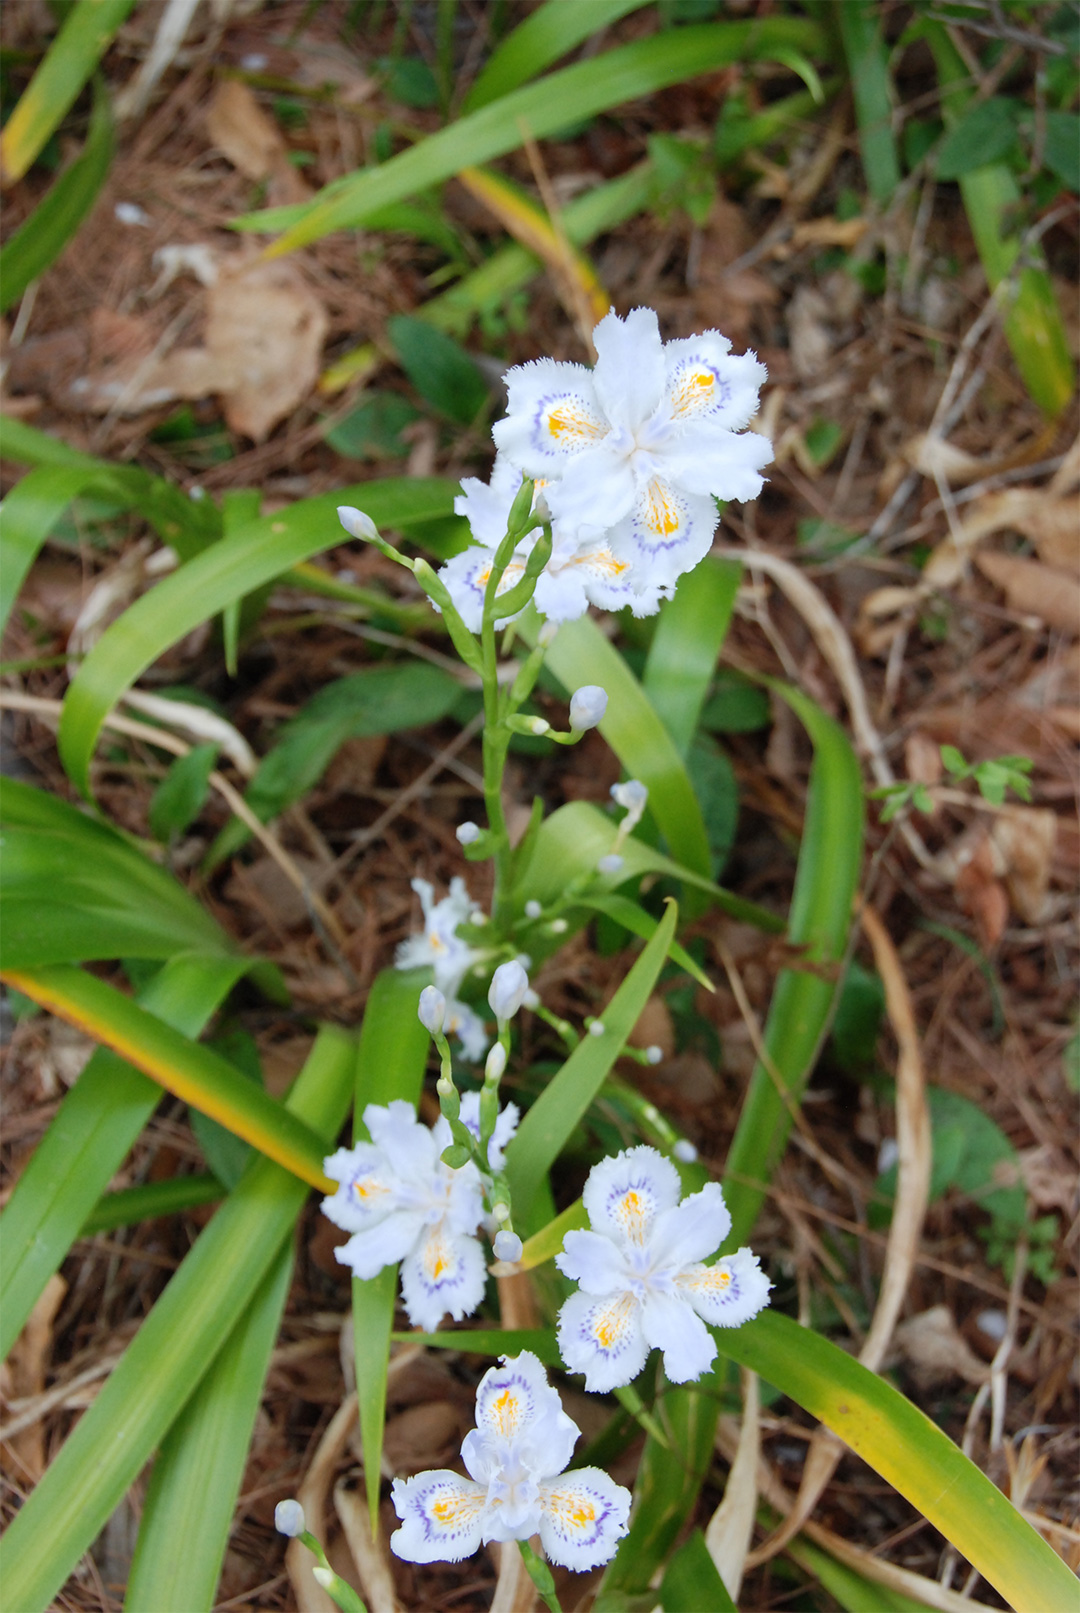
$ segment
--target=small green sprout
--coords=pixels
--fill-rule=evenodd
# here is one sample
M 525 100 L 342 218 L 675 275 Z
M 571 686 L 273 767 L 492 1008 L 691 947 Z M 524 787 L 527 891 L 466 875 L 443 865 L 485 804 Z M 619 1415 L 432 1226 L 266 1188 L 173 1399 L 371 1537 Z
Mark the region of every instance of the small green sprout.
M 966 762 L 961 752 L 951 745 L 942 745 L 940 749 L 942 761 L 951 778 L 958 783 L 973 778 L 984 800 L 995 806 L 1003 805 L 1006 790 L 1010 789 L 1023 801 L 1030 802 L 1033 796 L 1028 776 L 1034 767 L 1031 759 L 1020 755 L 1007 755 L 973 764 Z

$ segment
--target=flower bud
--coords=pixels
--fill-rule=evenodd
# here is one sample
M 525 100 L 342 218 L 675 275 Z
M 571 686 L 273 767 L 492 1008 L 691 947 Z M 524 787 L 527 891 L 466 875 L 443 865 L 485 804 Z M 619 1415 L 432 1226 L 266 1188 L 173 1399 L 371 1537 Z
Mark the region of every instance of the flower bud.
M 602 1020 L 596 1019 L 588 1027 L 588 1032 L 591 1036 L 599 1038 L 606 1033 L 606 1028 Z
M 305 1532 L 306 1524 L 303 1508 L 297 1500 L 291 1498 L 280 1501 L 275 1508 L 274 1521 L 276 1530 L 286 1536 L 294 1538 Z
M 493 1245 L 496 1258 L 507 1263 L 517 1263 L 521 1258 L 523 1250 L 522 1240 L 516 1233 L 503 1229 L 496 1234 Z
M 682 1163 L 689 1164 L 694 1163 L 698 1157 L 698 1151 L 695 1145 L 687 1139 L 679 1139 L 674 1145 L 672 1149 L 673 1156 Z
M 481 832 L 479 827 L 475 822 L 467 821 L 457 827 L 456 836 L 461 845 L 466 846 L 474 843 L 479 837 Z
M 538 737 L 547 733 L 550 729 L 550 723 L 544 718 L 537 716 L 528 716 L 521 720 L 527 725 L 528 732 Z
M 351 537 L 365 541 L 373 541 L 379 538 L 377 527 L 370 517 L 357 508 L 348 506 L 338 506 L 337 513 L 340 523 Z
M 433 985 L 428 985 L 421 992 L 418 1005 L 418 1018 L 430 1035 L 434 1036 L 442 1032 L 446 1013 L 446 1000 L 444 994 Z
M 620 873 L 624 865 L 624 858 L 618 853 L 609 853 L 598 860 L 597 871 L 605 875 L 614 875 Z
M 505 1070 L 507 1060 L 506 1051 L 500 1042 L 495 1042 L 487 1055 L 485 1066 L 485 1081 L 495 1083 L 500 1080 Z
M 612 785 L 610 792 L 616 803 L 632 813 L 639 819 L 644 810 L 648 797 L 647 787 L 639 780 L 632 779 Z
M 538 645 L 544 648 L 550 647 L 556 637 L 560 624 L 549 619 L 545 619 L 538 632 L 537 641 Z
M 605 715 L 608 703 L 608 694 L 601 686 L 587 685 L 578 689 L 572 696 L 569 709 L 570 730 L 577 732 L 588 730 L 598 725 Z
M 520 1008 L 529 985 L 527 972 L 516 958 L 499 966 L 495 971 L 488 994 L 488 1002 L 497 1019 L 503 1021 L 512 1018 Z
M 651 1044 L 645 1050 L 645 1054 L 646 1062 L 650 1065 L 658 1065 L 661 1061 L 663 1056 L 661 1047 L 655 1044 Z
M 320 1565 L 314 1565 L 311 1570 L 313 1577 L 322 1588 L 329 1592 L 336 1582 L 337 1577 L 334 1571 L 328 1567 L 324 1567 Z
M 541 916 L 543 909 L 541 903 L 534 898 L 526 902 L 524 910 L 525 916 L 531 920 L 535 920 Z
M 541 1001 L 539 994 L 531 987 L 525 994 L 523 1001 L 523 1005 L 533 1011 L 540 1007 Z

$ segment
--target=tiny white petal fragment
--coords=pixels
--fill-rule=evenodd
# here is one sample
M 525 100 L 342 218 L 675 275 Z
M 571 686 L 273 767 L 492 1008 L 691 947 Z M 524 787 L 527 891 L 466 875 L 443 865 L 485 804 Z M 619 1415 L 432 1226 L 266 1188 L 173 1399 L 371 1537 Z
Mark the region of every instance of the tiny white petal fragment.
M 474 821 L 466 821 L 457 827 L 456 836 L 460 844 L 466 846 L 475 843 L 478 839 L 481 832 L 479 827 Z
M 494 974 L 488 994 L 488 1001 L 492 1011 L 498 1020 L 504 1021 L 513 1017 L 521 1007 L 529 984 L 525 969 L 516 958 L 498 966 Z
M 557 1341 L 568 1370 L 584 1373 L 586 1390 L 599 1393 L 631 1383 L 644 1366 L 650 1347 L 660 1347 L 667 1377 L 675 1384 L 697 1380 L 715 1358 L 716 1348 L 706 1326 L 739 1326 L 766 1305 L 771 1285 L 749 1248 L 705 1266 L 732 1226 L 719 1185 L 711 1182 L 679 1203 L 680 1186 L 677 1168 L 652 1147 L 642 1146 L 604 1160 L 591 1171 L 582 1196 L 591 1230 L 569 1230 L 555 1265 L 580 1286 L 560 1310 Z
M 569 710 L 569 721 L 571 730 L 577 732 L 588 730 L 598 725 L 605 715 L 608 703 L 608 695 L 602 687 L 594 685 L 586 685 L 578 689 L 571 698 Z
M 510 1231 L 502 1230 L 496 1234 L 493 1245 L 494 1253 L 498 1260 L 512 1264 L 516 1263 L 520 1260 L 523 1249 L 522 1241 L 518 1235 Z
M 150 216 L 142 207 L 137 204 L 122 201 L 115 204 L 114 213 L 117 221 L 127 226 L 139 226 L 146 227 L 152 222 Z
M 371 541 L 379 538 L 378 530 L 371 518 L 356 507 L 338 506 L 337 513 L 340 523 L 351 537 L 365 541 Z
M 303 1508 L 297 1500 L 291 1498 L 280 1501 L 275 1508 L 274 1520 L 276 1530 L 286 1536 L 295 1538 L 305 1531 L 306 1523 Z
M 549 1560 L 580 1572 L 609 1561 L 626 1531 L 631 1495 L 598 1468 L 582 1468 L 563 1475 L 579 1435 L 537 1357 L 526 1351 L 486 1373 L 477 1390 L 477 1427 L 466 1436 L 461 1452 L 469 1479 L 447 1470 L 425 1472 L 393 1483 L 392 1496 L 402 1527 L 391 1536 L 391 1549 L 401 1558 L 412 1562 L 460 1561 L 488 1542 L 526 1540 L 538 1532 Z M 495 1240 L 513 1238 L 520 1254 L 520 1241 L 504 1230 Z
M 443 1028 L 446 1012 L 446 998 L 434 985 L 429 985 L 421 992 L 418 1005 L 418 1016 L 421 1023 L 432 1036 L 439 1034 Z

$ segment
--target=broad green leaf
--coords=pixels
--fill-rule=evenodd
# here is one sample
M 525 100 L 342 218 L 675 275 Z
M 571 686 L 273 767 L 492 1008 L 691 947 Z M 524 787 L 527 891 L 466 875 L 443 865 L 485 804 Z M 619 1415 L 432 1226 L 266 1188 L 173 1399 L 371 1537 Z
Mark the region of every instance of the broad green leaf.
M 362 1116 L 368 1104 L 384 1105 L 398 1099 L 418 1104 L 431 1040 L 415 1013 L 419 992 L 415 973 L 386 969 L 375 978 L 366 1006 L 357 1056 L 354 1107 L 354 1142 L 370 1139 Z M 365 1474 L 381 1474 L 388 1362 L 398 1283 L 398 1267 L 394 1263 L 369 1280 L 353 1279 L 352 1294 L 356 1382 Z M 367 1487 L 372 1535 L 378 1534 L 379 1484 Z
M 0 1358 L 5 1358 L 50 1276 L 58 1269 L 75 1239 L 81 1235 L 108 1185 L 161 1100 L 161 1087 L 108 1050 L 97 1049 L 71 1088 L 19 1179 L 0 1221 Z M 247 967 L 246 960 L 182 955 L 167 962 L 141 993 L 141 1006 L 185 1034 L 197 1036 Z
M 420 411 L 400 393 L 388 391 L 367 391 L 356 408 L 326 431 L 325 440 L 338 453 L 347 458 L 362 459 L 387 457 L 406 458 L 411 447 L 401 436 L 404 429 L 420 418 Z
M 453 338 L 421 318 L 401 315 L 390 319 L 387 324 L 387 332 L 408 377 L 422 397 L 448 419 L 462 426 L 470 427 L 492 399 L 489 386 L 474 362 Z
M 681 577 L 674 598 L 660 610 L 642 678 L 642 687 L 666 727 L 681 757 L 686 758 L 729 626 L 742 571 L 736 563 L 707 557 L 697 568 Z
M 91 1407 L 87 1410 L 0 1542 L 0 1558 L 5 1604 L 24 1613 L 43 1613 L 166 1434 L 245 1313 L 289 1235 L 309 1190 L 302 1181 L 268 1160 L 257 1158 L 183 1261 Z M 352 1091 L 356 1045 L 340 1030 L 324 1028 L 287 1101 L 290 1116 L 327 1149 L 338 1132 Z
M 5 626 L 21 587 L 41 547 L 74 498 L 82 493 L 96 473 L 81 467 L 62 466 L 36 469 L 27 474 L 4 499 L 0 510 L 0 632 Z
M 170 873 L 152 862 L 115 831 L 45 792 L 12 779 L 0 781 L 0 820 L 4 834 L 4 855 L 0 863 L 0 891 L 3 895 L 4 921 L 0 929 L 0 965 L 5 969 L 36 968 L 48 964 L 127 957 L 165 958 L 182 951 L 231 956 L 233 945 L 211 917 Z
M 468 114 L 499 99 L 535 77 L 587 39 L 644 4 L 646 0 L 590 0 L 585 6 L 578 0 L 547 0 L 499 43 L 474 82 L 462 105 L 462 113 Z
M 85 86 L 109 43 L 132 8 L 135 0 L 80 0 L 68 14 L 64 24 L 0 134 L 0 162 L 7 183 L 22 178 Z
M 210 1613 L 213 1603 L 271 1355 L 287 1297 L 293 1266 L 292 1247 L 286 1242 L 213 1363 L 166 1436 L 155 1461 L 144 1505 L 124 1602 L 125 1613 Z
M 334 1190 L 321 1170 L 324 1152 L 320 1139 L 288 1111 L 209 1048 L 189 1039 L 115 989 L 81 969 L 57 965 L 33 971 L 5 970 L 3 978 L 44 1007 L 112 1049 L 173 1094 L 220 1123 L 309 1184 L 328 1192 Z
M 211 742 L 195 745 L 190 752 L 171 763 L 164 778 L 154 791 L 148 811 L 149 826 L 156 838 L 167 844 L 173 836 L 182 833 L 200 813 L 208 797 L 210 776 L 216 764 L 219 747 Z
M 771 722 L 771 710 L 768 697 L 764 690 L 746 678 L 730 669 L 724 668 L 719 673 L 712 693 L 701 713 L 701 726 L 711 732 L 730 733 L 753 732 L 768 727 Z
M 701 1530 L 696 1528 L 670 1560 L 660 1586 L 659 1603 L 665 1613 L 738 1613 L 735 1605 L 713 1562 Z
M 95 201 L 110 166 L 114 148 L 113 127 L 107 94 L 98 80 L 85 146 L 79 156 L 67 167 L 22 226 L 9 238 L 0 252 L 0 312 L 6 311 L 21 297 L 27 288 L 57 257 L 76 232 Z
M 610 851 L 617 831 L 616 820 L 592 803 L 579 801 L 564 805 L 544 820 L 537 835 L 535 850 L 514 901 L 522 907 L 529 898 L 539 900 L 545 906 L 560 899 L 571 880 L 596 869 L 598 861 Z M 757 904 L 738 897 L 631 835 L 622 847 L 624 866 L 619 874 L 597 882 L 596 888 L 603 896 L 616 879 L 622 885 L 647 873 L 662 874 L 708 894 L 714 904 L 732 917 L 754 925 L 767 933 L 782 933 L 786 924 L 781 916 Z
M 669 901 L 666 913 L 642 953 L 599 1017 L 604 1028 L 602 1035 L 585 1037 L 527 1112 L 507 1150 L 506 1175 L 511 1188 L 514 1212 L 519 1225 L 528 1226 L 532 1203 L 542 1179 L 593 1100 L 632 1031 L 655 984 L 674 935 L 678 910 L 674 901 Z
M 1044 164 L 1061 182 L 1069 191 L 1080 192 L 1080 113 L 1060 111 L 1048 111 L 1045 120 L 1045 137 L 1043 155 Z
M 715 1330 L 716 1343 L 725 1356 L 751 1369 L 828 1427 L 914 1506 L 986 1578 L 1017 1613 L 1039 1613 L 1076 1604 L 1076 1576 L 995 1486 L 932 1421 L 883 1379 L 870 1372 L 845 1351 L 776 1311 L 768 1310 L 739 1328 Z
M 879 207 L 887 206 L 900 182 L 900 166 L 892 129 L 894 98 L 889 72 L 888 57 L 882 33 L 880 8 L 870 0 L 846 0 L 835 12 L 847 61 L 858 122 L 860 152 L 870 194 Z
M 219 1202 L 225 1196 L 226 1188 L 216 1176 L 202 1174 L 188 1174 L 171 1177 L 103 1195 L 82 1224 L 80 1236 L 85 1237 L 150 1220 L 182 1213 L 200 1206 Z M 104 1058 L 113 1057 L 101 1051 L 97 1056 Z M 155 1090 L 152 1095 L 156 1100 L 159 1095 Z M 148 1089 L 155 1085 L 147 1081 Z
M 592 618 L 586 615 L 561 627 L 546 656 L 545 664 L 570 695 L 582 685 L 595 684 L 604 688 L 610 700 L 599 729 L 630 775 L 644 782 L 649 790 L 649 811 L 668 844 L 670 855 L 705 879 L 710 875 L 709 844 L 698 803 L 678 750 L 642 688 L 625 661 Z M 531 610 L 521 624 L 522 637 L 534 643 L 541 619 Z
M 270 250 L 273 256 L 293 250 L 334 231 L 363 224 L 377 208 L 420 192 L 467 167 L 484 163 L 522 145 L 522 126 L 536 140 L 557 132 L 562 126 L 736 61 L 769 59 L 779 49 L 816 52 L 822 37 L 814 25 L 800 19 L 772 18 L 759 22 L 727 22 L 679 30 L 623 46 L 550 75 L 460 119 L 374 169 L 350 176 L 286 216 L 295 220 Z M 258 212 L 233 221 L 238 229 L 261 230 L 281 227 L 282 211 L 277 209 L 272 222 Z
M 302 797 L 318 782 L 345 741 L 424 726 L 444 718 L 460 699 L 463 687 L 453 676 L 432 665 L 411 661 L 364 670 L 326 684 L 281 731 L 278 741 L 262 761 L 244 796 L 248 805 L 259 819 L 266 823 Z M 205 860 L 210 868 L 242 847 L 250 837 L 250 829 L 235 818 L 218 834 Z
M 1023 197 L 1011 170 L 1003 163 L 991 162 L 961 174 L 959 181 L 965 208 L 990 290 L 1015 277 L 1015 294 L 1005 298 L 1003 309 L 1004 330 L 1017 367 L 1032 398 L 1052 418 L 1060 415 L 1074 394 L 1075 374 L 1061 314 L 1040 246 L 1024 239 L 1016 221 L 1023 211 Z M 947 131 L 957 128 L 971 105 L 973 93 L 968 69 L 943 23 L 925 17 L 916 25 L 933 52 L 941 90 L 941 103 Z M 1022 250 L 1026 265 L 1015 273 Z
M 936 176 L 939 181 L 956 180 L 981 167 L 996 163 L 1007 156 L 1017 144 L 1019 136 L 1018 121 L 1022 105 L 1009 97 L 994 96 L 974 105 L 954 122 L 939 147 L 936 164 Z
M 334 512 L 337 503 L 360 504 L 380 527 L 412 527 L 453 514 L 454 484 L 436 478 L 371 482 L 298 503 L 271 516 L 264 516 L 203 552 L 141 597 L 103 635 L 88 654 L 68 692 L 59 731 L 59 747 L 66 771 L 84 795 L 91 794 L 89 768 L 102 723 L 118 699 L 169 646 L 231 603 L 315 554 L 342 541 L 343 534 Z

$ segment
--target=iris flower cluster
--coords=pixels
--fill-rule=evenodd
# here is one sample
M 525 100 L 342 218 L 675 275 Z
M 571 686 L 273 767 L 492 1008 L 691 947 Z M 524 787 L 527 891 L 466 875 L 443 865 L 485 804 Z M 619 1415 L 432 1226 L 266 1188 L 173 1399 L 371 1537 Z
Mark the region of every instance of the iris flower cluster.
M 590 605 L 650 615 L 710 549 L 718 520 L 717 500 L 755 498 L 772 445 L 748 427 L 766 371 L 751 352 L 737 356 L 716 330 L 664 344 L 655 312 L 639 307 L 622 320 L 612 311 L 595 329 L 596 368 L 542 359 L 507 372 L 508 411 L 493 429 L 498 452 L 490 484 L 466 478 L 455 507 L 469 522 L 474 544 L 422 583 L 455 635 L 480 633 L 491 572 L 514 545 L 495 598 L 514 590 L 507 620 L 521 607 L 523 577 L 535 578 L 534 603 L 541 616 L 540 654 L 559 623 L 580 617 Z M 458 931 L 485 918 L 458 877 L 440 902 L 428 881 L 415 879 L 425 926 L 397 949 L 398 968 L 430 967 L 433 982 L 421 995 L 418 1015 L 441 1051 L 440 1117 L 429 1129 L 406 1102 L 367 1106 L 363 1118 L 370 1139 L 331 1155 L 324 1168 L 337 1187 L 322 1208 L 350 1236 L 337 1255 L 361 1279 L 400 1261 L 404 1306 L 413 1325 L 432 1332 L 447 1313 L 457 1321 L 475 1312 L 483 1298 L 487 1263 L 478 1233 L 484 1227 L 499 1259 L 516 1262 L 523 1248 L 511 1222 L 504 1154 L 519 1121 L 514 1104 L 498 1109 L 498 1087 L 509 1049 L 509 1021 L 525 1002 L 537 1007 L 522 957 L 499 965 L 487 996 L 499 1035 L 487 1055 L 482 1093 L 457 1094 L 446 1035 L 454 1032 L 472 1061 L 483 1059 L 489 1040 L 485 1023 L 459 997 L 466 975 L 493 959 Z M 770 1284 L 749 1248 L 717 1257 L 732 1223 L 717 1182 L 683 1198 L 679 1171 L 669 1158 L 644 1145 L 603 1160 L 591 1170 L 582 1195 L 589 1227 L 567 1232 L 555 1264 L 577 1287 L 561 1306 L 556 1337 L 565 1367 L 600 1394 L 632 1384 L 656 1347 L 672 1383 L 700 1379 L 717 1355 L 710 1328 L 740 1326 L 767 1305 Z M 468 1478 L 446 1469 L 395 1481 L 392 1495 L 402 1525 L 390 1542 L 396 1554 L 411 1561 L 460 1560 L 487 1543 L 539 1538 L 550 1561 L 582 1571 L 609 1561 L 626 1529 L 631 1496 L 597 1468 L 566 1470 L 579 1434 L 535 1355 L 525 1352 L 488 1372 L 479 1385 L 475 1428 L 461 1447 Z M 622 848 L 644 812 L 648 791 L 633 778 L 611 789 L 625 816 L 598 873 L 617 877 L 623 866 Z M 571 698 L 568 744 L 605 718 L 607 694 L 588 685 Z M 345 528 L 399 559 L 360 511 L 342 509 Z M 550 732 L 546 720 L 510 716 L 513 732 Z M 458 839 L 479 854 L 483 832 L 472 823 L 459 826 Z M 524 478 L 533 483 L 531 513 L 518 501 Z M 531 920 L 543 911 L 535 901 L 524 909 Z
M 596 368 L 542 358 L 507 371 L 508 413 L 492 427 L 498 453 L 490 484 L 467 478 L 455 507 L 469 522 L 475 545 L 449 560 L 440 575 L 467 627 L 479 631 L 487 582 L 522 475 L 535 479 L 536 514 L 552 518 L 552 553 L 536 581 L 536 609 L 554 623 L 576 619 L 592 604 L 607 611 L 628 607 L 638 616 L 654 614 L 682 574 L 696 566 L 709 551 L 719 521 L 716 500 L 756 498 L 773 448 L 765 436 L 744 430 L 755 415 L 766 372 L 753 353 L 733 354 L 729 340 L 716 331 L 663 343 L 654 311 L 638 307 L 623 320 L 612 311 L 594 329 Z M 522 539 L 498 587 L 501 594 L 522 579 L 529 554 L 540 536 L 540 524 Z

